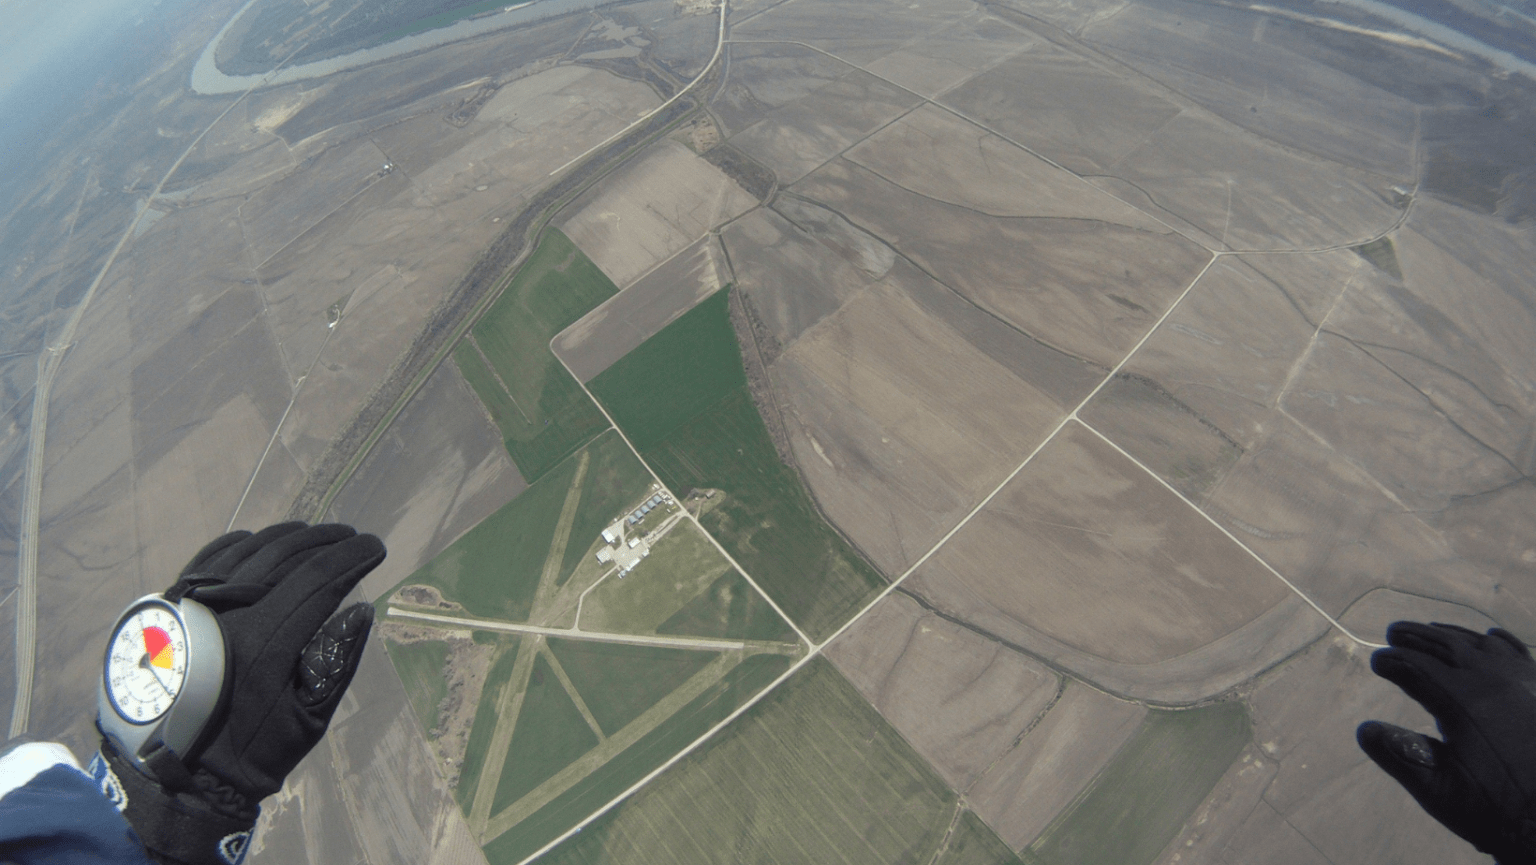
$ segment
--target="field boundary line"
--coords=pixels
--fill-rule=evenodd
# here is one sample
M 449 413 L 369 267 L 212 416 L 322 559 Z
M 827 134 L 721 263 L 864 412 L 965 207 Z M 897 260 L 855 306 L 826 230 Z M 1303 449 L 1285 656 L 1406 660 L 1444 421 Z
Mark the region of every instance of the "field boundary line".
M 585 701 L 568 675 L 558 658 L 549 647 L 547 639 L 539 650 L 561 686 L 566 692 L 593 733 L 597 736 L 599 746 L 610 738 L 604 732 Z
M 1370 648 L 1386 648 L 1384 644 L 1368 641 L 1356 635 L 1314 601 L 1294 583 L 1282 574 L 1266 560 L 1233 533 L 1149 467 L 1101 432 L 1080 418 L 1074 417 L 1077 424 L 1101 440 L 1146 473 L 1224 535 L 1270 573 L 1278 579 L 1294 594 L 1309 605 L 1335 629 L 1354 642 Z
M 767 594 L 745 568 L 741 566 L 710 532 L 705 529 L 694 514 L 684 506 L 683 511 L 699 530 L 719 552 L 791 627 L 806 646 L 812 647 L 816 645 L 791 617 Z M 550 350 L 566 371 L 603 415 L 641 464 L 667 494 L 675 501 L 681 503 L 675 492 L 663 481 L 614 420 L 608 411 L 570 369 L 563 358 L 554 352 L 552 346 Z

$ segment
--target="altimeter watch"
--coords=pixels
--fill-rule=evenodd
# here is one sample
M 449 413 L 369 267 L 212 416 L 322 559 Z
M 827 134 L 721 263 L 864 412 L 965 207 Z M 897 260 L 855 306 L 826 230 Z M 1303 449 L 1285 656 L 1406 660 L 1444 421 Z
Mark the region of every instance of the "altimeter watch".
M 183 597 L 172 600 L 156 593 L 133 601 L 119 618 L 108 641 L 98 699 L 98 724 L 122 755 L 137 762 L 162 747 L 181 758 L 189 755 L 220 703 L 227 673 L 224 637 L 214 613 L 198 601 Z

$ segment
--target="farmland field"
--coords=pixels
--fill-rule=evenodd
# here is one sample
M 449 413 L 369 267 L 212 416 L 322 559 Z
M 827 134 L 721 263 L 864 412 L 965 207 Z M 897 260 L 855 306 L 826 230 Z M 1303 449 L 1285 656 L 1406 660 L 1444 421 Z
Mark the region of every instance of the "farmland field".
M 946 846 L 934 865 L 1021 865 L 1021 861 L 994 832 L 973 811 L 965 810 L 960 815 Z
M 766 428 L 745 386 L 734 390 L 707 411 L 681 427 L 643 456 L 672 489 L 710 488 L 722 490 L 725 499 L 700 520 L 793 620 L 818 640 L 827 636 L 876 593 L 883 582 L 877 571 L 857 554 L 819 515 L 794 470 L 781 463 Z
M 747 382 L 738 345 L 728 317 L 729 286 L 701 302 L 590 381 L 589 389 L 605 406 L 636 447 L 643 451 L 663 441 L 671 431 L 689 421 Z
M 690 601 L 654 630 L 658 634 L 791 642 L 797 638 L 781 616 L 745 580 L 738 572 L 733 571 L 719 577 L 704 591 Z
M 485 854 L 492 865 L 515 865 L 582 819 L 594 812 L 714 726 L 787 669 L 791 659 L 776 655 L 751 656 L 728 672 L 721 680 L 647 735 L 514 827 L 485 845 Z M 581 862 L 582 858 L 571 858 L 572 841 L 552 851 L 543 862 Z M 583 834 L 595 832 L 600 821 Z
M 617 291 L 613 283 L 560 232 L 549 228 L 525 265 L 471 331 L 472 346 L 455 351 L 455 360 L 502 430 L 506 446 L 525 479 L 533 482 L 607 425 L 605 420 L 551 352 L 548 343 L 557 334 Z
M 424 640 L 405 642 L 386 640 L 386 652 L 399 674 L 413 709 L 424 730 L 430 733 L 437 725 L 440 705 L 446 693 L 447 683 L 444 671 L 450 652 L 448 644 L 441 640 Z
M 746 842 L 753 862 L 822 862 L 830 850 L 848 865 L 927 865 L 938 850 L 954 815 L 956 796 L 828 662 L 818 658 L 711 741 L 548 856 L 547 863 L 570 863 L 714 863 Z
M 679 495 L 695 488 L 721 489 L 725 500 L 700 517 L 703 524 L 792 618 L 818 639 L 831 633 L 883 585 L 879 573 L 821 519 L 796 472 L 783 464 L 747 388 L 744 370 L 727 309 L 728 287 L 700 304 L 592 380 L 592 389 L 664 482 Z
M 496 658 L 484 684 L 481 700 L 477 708 L 454 796 L 467 814 L 497 722 L 497 709 L 501 694 L 511 677 L 520 646 L 517 640 L 509 640 Z
M 606 735 L 612 735 L 675 689 L 715 658 L 716 652 L 654 646 L 641 646 L 552 638 L 547 643 Z
M 1031 865 L 1145 865 L 1154 861 L 1250 740 L 1250 722 L 1243 703 L 1226 702 L 1186 711 L 1153 710 L 1138 731 L 1071 806 L 1048 827 L 1023 855 Z
M 502 775 L 496 787 L 492 811 L 498 810 L 515 801 L 596 745 L 598 739 L 555 674 L 547 658 L 542 653 L 535 659 L 531 679 L 525 693 Z
M 527 620 L 564 502 L 576 472 L 577 460 L 568 459 L 459 539 L 415 573 L 403 580 L 402 585 L 428 585 L 438 588 L 446 599 L 461 604 L 470 614 L 513 621 Z M 392 595 L 392 591 L 380 597 L 381 611 Z

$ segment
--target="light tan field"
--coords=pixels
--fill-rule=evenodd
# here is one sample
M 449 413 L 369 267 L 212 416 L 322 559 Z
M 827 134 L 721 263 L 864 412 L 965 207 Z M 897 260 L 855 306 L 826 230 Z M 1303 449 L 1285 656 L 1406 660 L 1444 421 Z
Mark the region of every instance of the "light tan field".
M 898 593 L 885 599 L 827 649 L 827 657 L 958 792 L 965 793 L 1014 747 L 1020 736 L 1058 696 L 1058 678 L 1047 669 L 1019 653 L 924 610 L 908 596 Z
M 848 257 L 831 253 L 825 245 L 774 209 L 764 208 L 751 213 L 721 230 L 721 241 L 729 257 L 733 279 L 742 291 L 749 295 L 756 310 L 780 347 L 790 344 L 812 326 L 833 313 L 858 292 L 879 280 L 894 262 L 894 255 L 879 256 L 878 242 L 865 244 L 870 253 Z M 856 254 L 860 248 L 843 244 Z
M 997 217 L 1049 217 L 1110 223 L 1165 234 L 1169 228 L 1061 168 L 1056 167 L 999 136 L 930 103 L 915 110 L 849 149 L 845 158 L 889 182 L 919 196 Z
M 1147 710 L 1140 704 L 1119 700 L 1071 680 L 1043 717 L 1016 745 L 993 764 L 967 793 L 977 812 L 1016 851 L 1028 845 L 1079 793 L 1137 729 Z
M 1397 689 L 1369 672 L 1367 652 L 1339 637 L 1327 638 L 1279 669 L 1261 678 L 1250 700 L 1256 746 L 1243 754 L 1181 833 L 1165 849 L 1159 865 L 1237 862 L 1289 863 L 1378 862 L 1482 862 L 1488 860 L 1426 815 L 1405 791 L 1367 759 L 1354 743 L 1354 727 L 1369 717 L 1427 731 L 1430 718 Z
M 1056 48 L 1023 52 L 944 96 L 944 102 L 1020 144 L 1085 177 L 1106 177 L 1099 185 L 1177 223 L 1192 226 L 1222 248 L 1259 249 L 1325 246 L 1342 242 L 1362 242 L 1392 227 L 1399 215 L 1391 188 L 1399 180 L 1286 150 L 1243 131 L 1156 82 Z
M 1205 251 L 1177 235 L 1079 218 L 1008 219 L 989 216 L 968 208 L 936 201 L 908 190 L 846 160 L 835 160 L 795 187 L 796 192 L 826 204 L 863 229 L 886 241 L 942 282 L 1044 344 L 1108 368 L 1118 361 L 1210 259 Z M 1101 207 L 1099 195 L 1086 188 L 1082 194 L 1094 208 Z
M 925 313 L 893 280 L 862 294 L 802 336 L 775 365 L 786 384 L 786 423 L 796 434 L 797 458 L 822 507 L 889 573 L 901 573 L 952 523 L 973 507 L 1042 438 L 1061 409 L 1053 401 L 974 348 L 957 333 Z
M 1244 8 L 1203 7 L 1198 25 L 1176 8 L 1127 3 L 1120 11 L 1090 24 L 1084 31 L 1104 53 L 1189 97 L 1227 121 L 1287 147 L 1413 185 L 1415 106 L 1410 100 L 1367 83 L 1325 63 L 1315 62 L 1317 31 L 1279 16 L 1266 20 Z
M 917 105 L 920 98 L 862 71 L 851 71 L 844 76 L 824 85 L 805 97 L 769 113 L 765 118 L 732 137 L 731 142 L 773 170 L 782 184 L 793 183 L 861 139 Z
M 666 138 L 656 144 L 623 171 L 603 181 L 574 206 L 561 228 L 621 290 L 699 239 L 711 228 L 736 217 L 758 204 L 754 198 L 720 170 L 679 143 Z
M 713 238 L 707 237 L 678 252 L 570 326 L 552 341 L 551 349 L 580 381 L 587 382 L 730 280 L 721 245 Z
M 752 10 L 743 10 L 743 21 L 731 33 L 733 40 L 745 42 L 770 40 L 808 44 L 853 64 L 863 65 L 889 53 L 909 41 L 914 41 L 975 14 L 976 6 L 963 0 L 941 0 L 916 6 L 885 3 L 878 0 L 840 0 L 835 7 L 812 4 L 776 4 L 762 14 L 752 15 Z
M 994 64 L 1035 44 L 1016 29 L 995 16 L 979 10 L 964 16 L 948 27 L 920 38 L 867 64 L 866 70 L 891 82 L 931 99 Z
M 1139 468 L 1081 427 L 1072 424 L 923 568 L 919 591 L 940 607 L 1007 637 L 1022 630 L 1038 632 L 1081 651 L 1124 664 L 1150 664 L 1190 652 L 1245 625 L 1289 595 L 1281 584 Z
M 361 590 L 371 601 L 392 588 L 464 533 L 521 492 L 527 486 L 504 449 L 500 432 L 484 412 L 454 363 L 441 365 L 365 459 L 331 507 L 330 518 L 369 528 L 384 540 L 390 557 L 361 583 Z M 442 423 L 448 416 L 457 419 L 453 425 Z

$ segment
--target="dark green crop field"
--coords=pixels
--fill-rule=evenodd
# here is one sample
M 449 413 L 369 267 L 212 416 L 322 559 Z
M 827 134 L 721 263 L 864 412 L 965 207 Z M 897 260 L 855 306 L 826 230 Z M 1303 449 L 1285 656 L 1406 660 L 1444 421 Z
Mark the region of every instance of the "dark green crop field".
M 822 639 L 848 619 L 885 584 L 881 576 L 821 518 L 795 471 L 783 464 L 746 386 L 742 362 L 726 304 L 729 289 L 723 290 L 668 326 L 594 379 L 591 388 L 663 481 L 680 496 L 693 488 L 720 489 L 725 499 L 701 518 L 702 523 L 782 609 L 811 635 Z
M 638 450 L 644 451 L 663 441 L 669 433 L 711 407 L 730 392 L 747 384 L 740 351 L 728 316 L 729 287 L 719 291 L 690 310 L 589 382 L 590 391 L 607 409 Z
M 455 788 L 455 797 L 466 816 L 471 810 L 472 800 L 497 721 L 497 711 L 502 694 L 510 679 L 519 649 L 520 639 L 505 639 L 504 647 L 499 650 L 485 681 L 467 744 L 460 775 Z
M 652 646 L 643 646 L 549 638 L 548 645 L 606 735 L 611 736 L 674 690 L 715 658 L 716 652 Z
M 447 599 L 462 604 L 467 612 L 476 616 L 522 622 L 528 618 L 565 499 L 575 476 L 576 458 L 566 460 L 449 546 L 400 585 L 422 584 L 437 587 Z M 381 607 L 393 592 L 380 597 Z
M 965 810 L 960 814 L 959 819 L 940 857 L 936 860 L 935 865 L 1022 865 L 1021 860 L 973 811 Z
M 942 842 L 955 812 L 958 797 L 827 661 L 817 658 L 700 749 L 679 762 L 631 798 L 550 853 L 544 862 L 579 865 L 711 865 L 724 861 L 779 862 L 826 862 L 832 850 L 836 861 L 850 865 L 929 865 Z
M 1238 702 L 1225 702 L 1187 711 L 1153 710 L 1140 728 L 1082 794 L 1025 852 L 1024 861 L 1040 865 L 1145 865 L 1154 861 L 1252 738 L 1245 705 Z
M 584 481 L 581 498 L 556 583 L 562 586 L 570 578 L 589 546 L 606 526 L 624 513 L 626 508 L 639 501 L 652 485 L 653 478 L 615 431 L 599 436 L 587 449 L 592 458 Z
M 450 650 L 448 644 L 441 640 L 424 640 L 405 643 L 386 640 L 385 645 L 388 656 L 400 676 L 414 713 L 428 734 L 437 727 L 441 702 L 446 694 L 447 684 L 444 672 Z
M 702 593 L 690 601 L 655 629 L 657 634 L 770 641 L 794 642 L 797 638 L 793 631 L 757 591 L 752 588 L 738 572 L 732 570 L 718 578 Z
M 698 487 L 719 489 L 725 494 L 723 501 L 699 519 L 775 602 L 811 636 L 822 640 L 848 619 L 884 585 L 884 579 L 820 517 L 796 472 L 778 460 L 777 452 L 746 388 L 739 388 L 674 432 L 653 449 L 642 454 L 671 489 L 682 491 Z
M 491 308 L 472 329 L 471 335 L 480 351 L 466 343 L 455 350 L 455 360 L 501 429 L 508 451 L 526 480 L 535 480 L 608 425 L 605 419 L 548 348 L 552 337 L 618 291 L 611 281 L 559 231 L 549 228 L 533 253 Z M 484 367 L 480 352 L 500 378 L 499 383 Z
M 758 655 L 746 659 L 713 686 L 645 736 L 526 819 L 484 846 L 490 865 L 515 865 L 632 786 L 725 718 L 786 670 L 791 659 L 775 655 Z M 578 862 L 582 859 L 569 857 L 573 842 L 569 841 L 552 851 L 542 862 Z M 601 819 L 587 829 L 594 832 L 602 824 Z
M 492 814 L 516 801 L 598 744 L 598 739 L 553 671 L 542 652 L 535 660 L 532 673 L 516 723 L 507 757 L 493 800 Z

